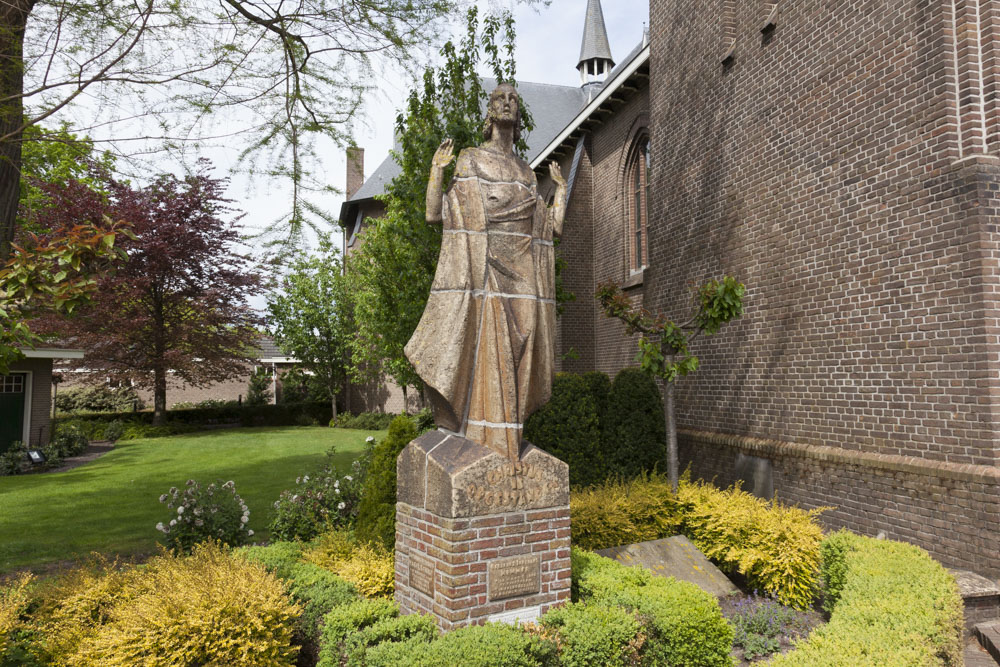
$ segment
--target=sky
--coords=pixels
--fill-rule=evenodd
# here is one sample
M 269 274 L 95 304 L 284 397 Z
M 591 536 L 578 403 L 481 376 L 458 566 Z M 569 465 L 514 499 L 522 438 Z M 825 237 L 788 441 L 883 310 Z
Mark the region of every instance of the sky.
M 579 57 L 587 0 L 553 0 L 549 6 L 517 6 L 514 11 L 517 39 L 515 54 L 518 80 L 576 86 L 580 83 L 576 65 Z M 378 90 L 363 110 L 355 134 L 356 144 L 365 149 L 365 176 L 369 177 L 386 156 L 392 145 L 394 119 L 412 84 L 411 80 L 390 71 L 377 84 Z M 242 222 L 249 229 L 265 225 L 279 216 L 288 209 L 288 195 L 283 183 L 250 182 L 238 177 L 233 179 L 229 195 L 235 200 L 235 206 L 248 213 Z M 641 39 L 644 25 L 648 25 L 648 0 L 602 0 L 603 11 L 613 57 L 618 63 Z M 342 149 L 331 147 L 335 154 L 325 159 L 326 180 L 341 189 L 345 187 L 345 160 Z M 320 201 L 325 208 L 338 213 L 343 199 L 342 195 Z M 218 153 L 211 157 L 223 168 L 228 160 L 224 154 Z M 480 74 L 490 75 L 484 67 Z

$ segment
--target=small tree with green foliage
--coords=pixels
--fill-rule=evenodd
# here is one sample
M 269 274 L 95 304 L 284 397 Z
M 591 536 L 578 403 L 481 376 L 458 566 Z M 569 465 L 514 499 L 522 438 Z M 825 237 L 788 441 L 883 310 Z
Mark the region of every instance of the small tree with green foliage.
M 380 543 L 390 550 L 394 548 L 395 538 L 395 510 L 397 499 L 397 482 L 396 463 L 400 454 L 409 442 L 417 437 L 417 429 L 412 420 L 405 416 L 397 416 L 390 425 L 388 435 L 375 446 L 370 464 L 367 470 L 357 517 L 356 534 L 359 540 Z
M 647 310 L 634 308 L 619 286 L 613 283 L 603 283 L 598 287 L 597 296 L 607 316 L 619 319 L 626 324 L 626 335 L 640 334 L 639 349 L 636 357 L 641 369 L 651 377 L 662 380 L 665 385 L 664 417 L 667 429 L 667 450 L 668 476 L 674 491 L 677 491 L 679 472 L 674 405 L 675 381 L 698 369 L 698 358 L 689 351 L 689 343 L 701 334 L 710 335 L 716 333 L 722 325 L 742 315 L 745 286 L 729 275 L 720 281 L 710 280 L 697 290 L 693 312 L 689 319 L 678 324 L 662 313 L 654 317 Z
M 423 313 L 436 269 L 441 239 L 441 226 L 427 224 L 425 216 L 425 196 L 433 155 L 444 138 L 451 138 L 455 151 L 481 143 L 486 95 L 477 72 L 482 48 L 497 82 L 513 82 L 515 71 L 513 56 L 515 32 L 510 14 L 487 16 L 480 38 L 477 9 L 468 11 L 466 36 L 457 46 L 450 41 L 441 49 L 442 67 L 425 71 L 421 86 L 413 90 L 396 122 L 400 148 L 392 154 L 402 170 L 387 188 L 385 217 L 369 221 L 358 252 L 351 254 L 348 266 L 356 329 L 352 347 L 351 374 L 356 381 L 369 381 L 387 375 L 403 389 L 405 399 L 408 387 L 422 387 L 420 380 L 403 351 Z M 530 113 L 522 107 L 522 120 L 526 131 L 532 128 Z M 454 169 L 453 165 L 444 174 L 447 183 Z M 522 151 L 527 147 L 522 141 L 517 148 Z
M 257 368 L 251 375 L 249 381 L 246 403 L 249 406 L 262 406 L 267 404 L 271 397 L 272 373 L 268 368 Z
M 339 253 L 327 236 L 320 239 L 319 253 L 294 260 L 289 272 L 284 278 L 282 291 L 271 295 L 267 302 L 271 331 L 278 346 L 286 353 L 298 359 L 302 367 L 312 374 L 308 385 L 322 389 L 322 397 L 331 402 L 333 418 L 337 417 L 336 398 L 345 380 L 353 331 L 347 288 Z

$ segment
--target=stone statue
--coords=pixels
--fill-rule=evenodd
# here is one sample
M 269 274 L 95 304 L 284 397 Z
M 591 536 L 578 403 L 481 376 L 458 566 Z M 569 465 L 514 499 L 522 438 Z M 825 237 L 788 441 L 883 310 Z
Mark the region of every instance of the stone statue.
M 513 147 L 521 131 L 520 99 L 513 85 L 501 84 L 490 96 L 482 146 L 461 150 L 452 182 L 442 196 L 443 170 L 454 160 L 452 140 L 444 141 L 434 155 L 426 197 L 427 222 L 443 224 L 440 255 L 427 306 L 405 352 L 425 384 L 437 425 L 491 449 L 514 463 L 520 460 L 523 423 L 525 418 L 549 399 L 554 370 L 555 314 L 554 238 L 561 235 L 566 207 L 566 183 L 555 161 L 548 166 L 557 190 L 553 206 L 548 208 L 537 193 L 537 179 L 527 163 L 515 155 Z

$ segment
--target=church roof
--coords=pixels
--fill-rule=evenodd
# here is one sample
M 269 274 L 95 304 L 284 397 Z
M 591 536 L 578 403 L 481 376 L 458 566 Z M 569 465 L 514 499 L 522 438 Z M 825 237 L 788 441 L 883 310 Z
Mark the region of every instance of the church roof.
M 613 61 L 602 10 L 600 0 L 588 0 L 583 37 L 579 61 L 577 67 L 590 60 L 597 59 Z

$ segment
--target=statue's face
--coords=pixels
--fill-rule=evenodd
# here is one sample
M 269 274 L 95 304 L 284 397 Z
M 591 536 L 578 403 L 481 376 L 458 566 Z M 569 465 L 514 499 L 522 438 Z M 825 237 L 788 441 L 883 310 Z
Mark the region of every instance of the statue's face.
M 513 123 L 517 121 L 519 109 L 519 98 L 515 89 L 508 84 L 503 84 L 495 89 L 490 98 L 489 109 L 489 115 L 495 122 Z

